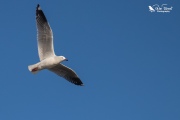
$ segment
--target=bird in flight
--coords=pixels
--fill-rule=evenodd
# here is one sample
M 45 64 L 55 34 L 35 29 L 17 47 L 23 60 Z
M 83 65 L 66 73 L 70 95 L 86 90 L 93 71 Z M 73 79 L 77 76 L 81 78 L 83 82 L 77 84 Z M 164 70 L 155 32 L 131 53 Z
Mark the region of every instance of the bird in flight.
M 53 72 L 58 75 L 64 78 L 70 82 L 75 84 L 76 85 L 84 86 L 82 82 L 76 73 L 70 68 L 62 64 L 61 62 L 66 61 L 68 60 L 63 56 L 56 56 L 54 51 L 53 40 L 53 33 L 51 28 L 39 4 L 38 3 L 36 10 L 36 16 L 37 34 L 38 48 L 38 52 L 40 60 L 38 63 L 31 65 L 28 66 L 29 71 L 33 73 L 37 73 L 39 71 L 44 69 L 48 69 L 49 71 Z

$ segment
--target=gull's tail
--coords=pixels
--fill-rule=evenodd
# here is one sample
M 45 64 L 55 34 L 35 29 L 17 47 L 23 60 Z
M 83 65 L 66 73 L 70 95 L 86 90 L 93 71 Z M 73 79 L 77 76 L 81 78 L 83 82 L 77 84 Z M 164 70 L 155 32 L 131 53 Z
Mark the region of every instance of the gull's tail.
M 33 73 L 34 74 L 38 72 L 39 70 L 38 65 L 40 64 L 36 63 L 38 64 L 29 65 L 28 67 L 29 71 Z

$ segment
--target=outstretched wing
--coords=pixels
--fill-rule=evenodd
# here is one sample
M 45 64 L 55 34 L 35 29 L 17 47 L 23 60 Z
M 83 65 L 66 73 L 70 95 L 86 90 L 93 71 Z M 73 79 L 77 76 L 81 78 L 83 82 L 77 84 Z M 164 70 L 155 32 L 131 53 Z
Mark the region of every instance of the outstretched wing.
M 44 59 L 55 55 L 54 51 L 53 42 L 53 35 L 50 25 L 49 25 L 47 20 L 42 10 L 41 9 L 39 4 L 38 3 L 36 10 L 36 18 L 37 30 L 38 46 L 38 50 L 40 61 Z
M 77 85 L 83 86 L 83 84 L 79 77 L 77 75 L 73 70 L 69 68 L 64 65 L 60 64 L 56 65 L 55 67 L 48 69 L 51 71 L 64 78 L 70 82 L 75 83 L 73 84 Z

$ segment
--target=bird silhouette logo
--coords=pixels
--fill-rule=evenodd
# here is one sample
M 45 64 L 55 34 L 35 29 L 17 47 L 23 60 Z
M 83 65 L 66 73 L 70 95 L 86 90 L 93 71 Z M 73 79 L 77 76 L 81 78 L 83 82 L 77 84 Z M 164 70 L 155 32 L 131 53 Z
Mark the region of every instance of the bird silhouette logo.
M 150 13 L 151 12 L 155 12 L 154 8 L 152 6 L 148 6 L 149 8 Z

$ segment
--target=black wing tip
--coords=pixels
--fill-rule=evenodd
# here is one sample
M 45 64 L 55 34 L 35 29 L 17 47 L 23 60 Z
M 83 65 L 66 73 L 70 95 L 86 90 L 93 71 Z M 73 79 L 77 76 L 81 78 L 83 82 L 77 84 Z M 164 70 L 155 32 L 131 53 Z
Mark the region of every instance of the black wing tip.
M 80 86 L 84 86 L 83 82 L 82 84 L 74 84 Z
M 39 10 L 40 10 L 40 5 L 38 3 L 36 9 Z
M 76 77 L 71 80 L 73 80 L 72 83 L 74 83 L 76 85 L 80 86 L 84 86 L 84 85 L 80 79 L 81 78 Z
M 37 4 L 36 11 L 36 20 L 38 17 L 41 21 L 46 22 L 47 22 L 47 20 L 42 10 L 43 9 L 41 9 L 39 4 Z
M 40 11 L 42 11 L 39 4 L 37 4 L 36 11 L 36 15 L 37 17 L 39 13 L 40 15 Z

